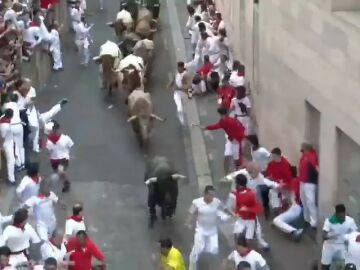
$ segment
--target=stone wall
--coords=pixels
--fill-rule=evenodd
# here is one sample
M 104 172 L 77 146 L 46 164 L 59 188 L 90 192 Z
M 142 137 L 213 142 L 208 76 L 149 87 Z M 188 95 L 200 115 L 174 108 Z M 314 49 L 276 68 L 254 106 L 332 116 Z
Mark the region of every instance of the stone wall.
M 335 0 L 315 0 L 299 1 L 277 0 L 260 0 L 258 5 L 252 1 L 232 0 L 218 0 L 217 5 L 224 15 L 231 37 L 233 54 L 245 63 L 247 70 L 247 76 L 251 86 L 260 138 L 263 144 L 270 149 L 278 145 L 295 165 L 300 155 L 299 148 L 303 140 L 318 141 L 320 165 L 320 205 L 323 214 L 327 215 L 335 202 L 341 200 L 337 195 L 338 180 L 338 147 L 337 128 L 347 135 L 356 143 L 360 145 L 360 90 L 360 28 L 350 25 L 331 12 L 329 7 Z M 306 101 L 320 113 L 319 130 L 319 138 L 310 138 L 308 134 L 317 134 L 309 131 L 309 122 Z

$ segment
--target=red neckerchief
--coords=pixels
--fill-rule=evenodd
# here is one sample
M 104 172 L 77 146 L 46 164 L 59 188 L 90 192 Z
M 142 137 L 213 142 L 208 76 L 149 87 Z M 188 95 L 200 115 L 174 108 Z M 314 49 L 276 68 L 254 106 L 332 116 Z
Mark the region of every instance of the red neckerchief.
M 30 178 L 36 183 L 37 184 L 38 184 L 40 179 L 39 176 L 34 176 Z
M 240 187 L 235 190 L 242 193 L 246 193 L 248 190 L 248 188 L 247 187 Z
M 239 253 L 241 257 L 246 257 L 252 250 L 248 248 L 243 252 L 237 252 Z
M 245 76 L 244 72 L 242 72 L 238 71 L 237 74 L 239 77 L 244 77 Z
M 71 219 L 77 222 L 82 222 L 83 221 L 83 217 L 81 216 L 71 215 L 73 216 L 68 217 L 68 219 Z
M 39 193 L 37 197 L 41 199 L 49 197 L 50 196 L 46 196 L 41 193 Z
M 356 242 L 360 242 L 360 233 L 356 238 Z
M 30 27 L 34 27 L 35 26 L 39 27 L 39 26 L 35 21 L 31 21 L 29 25 Z
M 48 140 L 49 140 L 54 144 L 56 144 L 60 138 L 61 136 L 61 134 L 50 133 L 48 136 Z
M 22 230 L 23 232 L 25 229 L 25 225 L 22 226 L 22 225 L 14 223 L 13 226 Z
M 11 121 L 11 119 L 5 117 L 1 117 L 0 120 L 0 124 L 5 123 L 10 123 Z

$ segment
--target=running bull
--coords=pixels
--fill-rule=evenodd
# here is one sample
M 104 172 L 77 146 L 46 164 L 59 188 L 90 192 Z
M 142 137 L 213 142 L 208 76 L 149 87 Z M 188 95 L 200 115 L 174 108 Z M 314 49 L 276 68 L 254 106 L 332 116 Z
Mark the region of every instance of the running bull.
M 156 210 L 156 206 L 159 206 L 161 209 L 161 216 L 164 221 L 167 217 L 171 218 L 175 213 L 176 208 L 177 204 L 178 190 L 178 180 L 186 178 L 185 176 L 177 173 L 172 163 L 165 157 L 154 157 L 152 160 L 148 161 L 145 173 L 145 183 L 148 187 L 148 204 L 150 216 L 149 221 L 149 227 L 152 228 L 154 223 L 157 219 Z

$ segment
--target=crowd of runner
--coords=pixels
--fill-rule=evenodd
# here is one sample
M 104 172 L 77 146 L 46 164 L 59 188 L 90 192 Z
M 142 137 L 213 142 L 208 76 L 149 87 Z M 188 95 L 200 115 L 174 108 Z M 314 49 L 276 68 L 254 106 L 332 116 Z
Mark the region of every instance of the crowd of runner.
M 231 184 L 228 200 L 223 203 L 215 197 L 215 187 L 206 186 L 203 196 L 193 201 L 189 211 L 190 216 L 186 224 L 192 226 L 192 217 L 196 215 L 196 225 L 193 247 L 189 257 L 189 270 L 197 269 L 198 257 L 204 252 L 218 256 L 219 248 L 218 239 L 219 221 L 226 222 L 233 221 L 235 249 L 224 262 L 224 269 L 269 269 L 266 261 L 259 251 L 269 251 L 270 245 L 265 241 L 259 217 L 264 214 L 265 222 L 269 222 L 296 241 L 300 241 L 305 232 L 313 237 L 318 227 L 318 217 L 317 200 L 319 167 L 317 153 L 313 146 L 307 143 L 300 145 L 301 155 L 297 167 L 290 163 L 280 148 L 276 146 L 270 151 L 260 145 L 259 140 L 255 132 L 250 95 L 247 90 L 246 81 L 245 66 L 239 61 L 231 59 L 227 34 L 221 13 L 217 12 L 213 0 L 189 1 L 187 8 L 189 15 L 186 28 L 190 36 L 192 59 L 188 62 L 178 62 L 176 76 L 174 80 L 174 95 L 179 121 L 185 124 L 184 103 L 195 95 L 199 98 L 206 92 L 217 92 L 219 121 L 206 127 L 195 123 L 190 123 L 208 131 L 222 129 L 225 133 L 224 170 L 225 176 L 222 182 Z M 333 263 L 345 261 L 346 269 L 360 269 L 360 234 L 354 219 L 346 214 L 346 207 L 342 204 L 337 204 L 333 216 L 326 219 L 323 228 L 323 246 L 321 258 L 321 266 L 323 270 L 329 269 Z M 169 263 L 171 269 L 186 269 L 180 253 L 170 245 L 171 239 L 161 241 L 163 264 Z M 302 219 L 306 222 L 304 227 L 294 226 L 295 222 Z M 184 265 L 179 268 L 171 265 L 171 261 L 178 261 L 176 265 Z
M 52 53 L 54 70 L 62 70 L 62 65 L 59 36 L 57 29 L 58 24 L 53 19 L 48 29 L 44 23 L 44 16 L 51 7 L 51 3 L 47 1 L 41 1 L 40 9 L 33 9 L 30 13 L 23 5 L 9 1 L 3 2 L 5 8 L 3 18 L 5 30 L 0 37 L 6 44 L 1 47 L 2 51 L 6 50 L 9 55 L 0 60 L 6 62 L 6 71 L 2 75 L 0 87 L 2 91 L 2 115 L 0 119 L 0 131 L 2 139 L 2 147 L 6 159 L 7 183 L 11 186 L 16 186 L 17 203 L 13 215 L 0 215 L 0 269 L 33 269 L 38 270 L 75 269 L 79 270 L 100 269 L 105 269 L 104 256 L 87 235 L 83 214 L 83 204 L 77 203 L 73 206 L 72 213 L 65 221 L 65 232 L 61 233 L 58 227 L 64 227 L 58 224 L 55 213 L 56 205 L 63 209 L 66 204 L 60 199 L 62 195 L 70 190 L 70 182 L 67 177 L 66 170 L 69 164 L 71 148 L 75 145 L 68 135 L 62 133 L 59 123 L 52 118 L 68 103 L 67 99 L 62 99 L 47 111 L 42 113 L 37 109 L 36 102 L 37 98 L 36 91 L 30 79 L 18 77 L 11 81 L 12 76 L 20 75 L 13 71 L 15 58 L 21 56 L 27 61 L 36 45 L 44 46 Z M 38 162 L 34 162 L 37 158 L 38 152 L 47 151 L 49 156 L 49 161 L 54 173 L 46 177 L 41 176 Z M 93 266 L 92 257 L 98 258 L 99 263 Z M 79 1 L 72 5 L 78 10 L 80 9 Z M 20 54 L 10 51 L 20 49 Z M 73 8 L 69 11 L 74 13 Z M 21 173 L 25 170 L 26 174 Z

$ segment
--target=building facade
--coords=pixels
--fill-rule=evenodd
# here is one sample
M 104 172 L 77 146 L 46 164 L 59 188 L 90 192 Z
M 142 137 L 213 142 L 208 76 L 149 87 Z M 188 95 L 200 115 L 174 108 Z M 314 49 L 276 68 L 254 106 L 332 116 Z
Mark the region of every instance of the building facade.
M 231 42 L 231 49 L 234 57 L 244 62 L 252 98 L 254 102 L 256 119 L 261 143 L 268 148 L 280 147 L 293 164 L 297 164 L 300 154 L 300 146 L 303 141 L 311 142 L 319 152 L 320 172 L 319 201 L 320 212 L 325 216 L 332 212 L 334 204 L 341 202 L 346 204 L 351 215 L 360 222 L 360 0 L 216 0 L 217 7 L 223 14 Z

